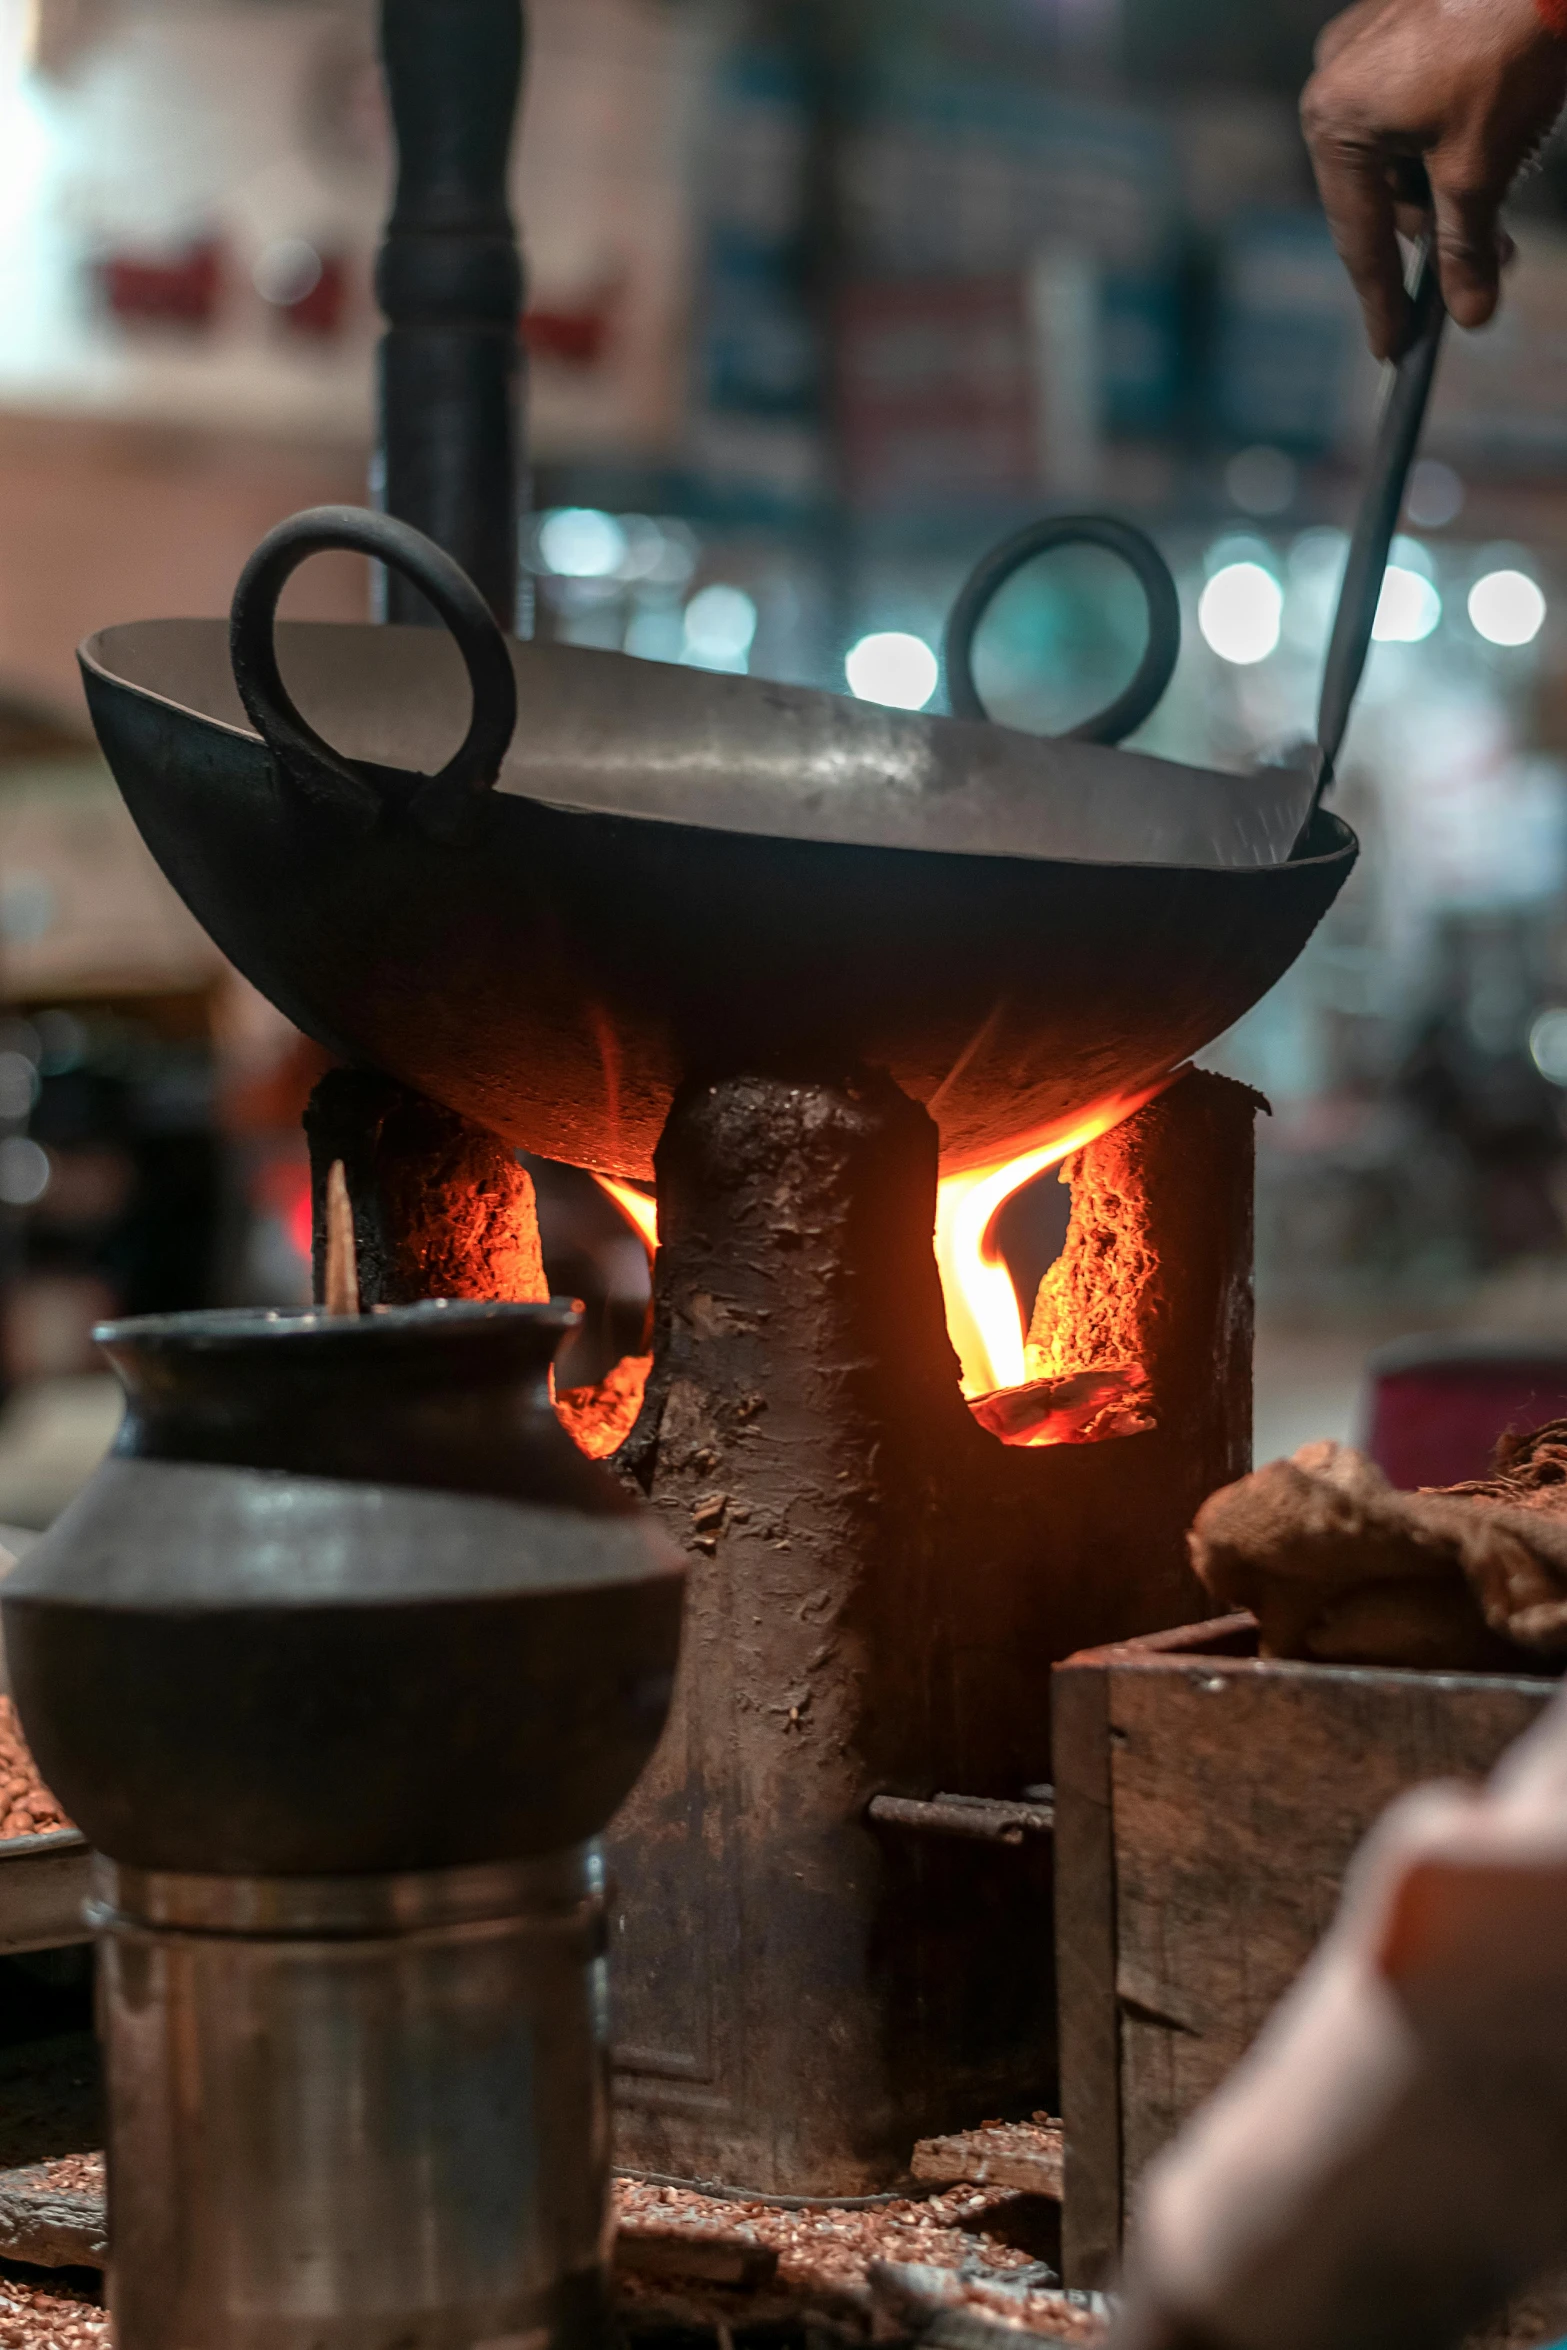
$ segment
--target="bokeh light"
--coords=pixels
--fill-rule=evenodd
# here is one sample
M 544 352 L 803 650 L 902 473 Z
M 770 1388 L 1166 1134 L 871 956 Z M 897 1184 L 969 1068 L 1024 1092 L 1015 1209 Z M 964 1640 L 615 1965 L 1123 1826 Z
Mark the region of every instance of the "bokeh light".
M 20 1051 L 0 1050 L 0 1121 L 19 1121 L 27 1118 L 38 1096 L 39 1086 L 38 1072 L 32 1060 Z
M 1529 1034 L 1529 1049 L 1536 1066 L 1551 1084 L 1567 1090 L 1567 1008 L 1554 1007 L 1541 1013 L 1534 1021 Z
M 539 554 L 548 570 L 562 578 L 603 579 L 616 575 L 627 555 L 627 533 L 615 517 L 595 509 L 570 508 L 554 511 L 541 522 L 538 534 Z
M 1206 642 L 1219 657 L 1236 666 L 1252 666 L 1270 657 L 1280 642 L 1284 595 L 1273 574 L 1254 561 L 1227 564 L 1209 579 L 1199 603 L 1199 627 Z
M 1406 511 L 1411 521 L 1421 528 L 1441 529 L 1457 519 L 1465 502 L 1465 489 L 1462 479 L 1452 467 L 1438 459 L 1424 458 L 1413 468 L 1406 503 Z
M 52 1179 L 52 1166 L 48 1154 L 37 1142 L 27 1137 L 13 1136 L 0 1143 L 0 1203 L 14 1207 L 29 1206 L 43 1197 Z
M 854 646 L 846 659 L 846 673 L 851 690 L 859 699 L 913 712 L 927 707 L 939 683 L 939 665 L 935 654 L 923 638 L 904 632 L 881 632 L 867 636 Z
M 1476 631 L 1483 639 L 1499 647 L 1516 648 L 1532 644 L 1543 626 L 1547 610 L 1546 598 L 1535 581 L 1519 570 L 1503 569 L 1488 573 L 1476 582 L 1468 601 L 1469 617 Z
M 1385 574 L 1373 630 L 1374 640 L 1379 643 L 1420 643 L 1432 634 L 1440 622 L 1443 609 L 1441 597 L 1432 581 L 1416 570 L 1397 564 L 1390 564 Z
M 323 273 L 321 256 L 313 245 L 301 238 L 285 238 L 268 244 L 257 257 L 252 270 L 253 282 L 262 299 L 274 306 L 287 307 L 304 301 L 320 283 Z
M 745 669 L 757 631 L 759 614 L 754 600 L 740 588 L 716 582 L 698 592 L 686 608 L 684 623 L 685 657 L 690 665 L 737 672 Z
M 1299 484 L 1299 468 L 1285 452 L 1269 446 L 1258 446 L 1244 450 L 1230 460 L 1225 473 L 1226 488 L 1234 504 L 1244 512 L 1260 516 L 1284 514 L 1295 501 Z

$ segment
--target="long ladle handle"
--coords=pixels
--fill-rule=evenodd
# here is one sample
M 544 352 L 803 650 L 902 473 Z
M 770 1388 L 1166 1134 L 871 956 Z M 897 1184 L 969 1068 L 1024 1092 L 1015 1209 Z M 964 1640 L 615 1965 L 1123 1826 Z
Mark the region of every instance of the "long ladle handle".
M 1153 541 L 1133 526 L 1110 516 L 1073 516 L 1046 519 L 1026 527 L 983 558 L 959 594 L 947 627 L 945 660 L 949 699 L 956 717 L 984 720 L 991 716 L 975 684 L 972 662 L 977 631 L 995 597 L 1015 574 L 1040 556 L 1070 545 L 1096 546 L 1118 557 L 1133 573 L 1145 596 L 1149 636 L 1143 659 L 1131 683 L 1110 705 L 1062 739 L 1118 744 L 1150 715 L 1167 690 L 1180 654 L 1182 632 L 1179 595 L 1170 569 Z
M 1422 255 L 1411 297 L 1415 316 L 1414 336 L 1394 372 L 1378 433 L 1369 482 L 1352 540 L 1324 672 L 1317 726 L 1320 771 L 1312 813 L 1331 783 L 1348 720 L 1366 666 L 1393 540 L 1403 506 L 1409 471 L 1419 442 L 1431 394 L 1447 316 L 1434 250 L 1428 243 Z
M 414 527 L 379 512 L 348 506 L 325 506 L 301 512 L 275 528 L 256 548 L 239 578 L 231 608 L 230 647 L 234 678 L 242 703 L 264 742 L 287 771 L 305 777 L 324 772 L 372 817 L 383 805 L 377 779 L 390 773 L 350 760 L 324 740 L 298 711 L 279 671 L 275 632 L 278 600 L 289 577 L 311 556 L 326 551 L 354 551 L 384 562 L 416 586 L 448 626 L 464 661 L 473 697 L 468 733 L 450 761 L 434 777 L 406 776 L 416 787 L 408 806 L 427 831 L 441 838 L 455 838 L 472 803 L 494 785 L 516 726 L 518 692 L 507 641 L 484 599 L 460 566 Z

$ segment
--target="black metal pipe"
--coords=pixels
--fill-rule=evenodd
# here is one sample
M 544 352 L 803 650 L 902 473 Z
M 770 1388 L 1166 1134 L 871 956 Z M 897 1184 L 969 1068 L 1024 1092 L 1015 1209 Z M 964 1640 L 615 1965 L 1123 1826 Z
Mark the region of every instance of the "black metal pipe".
M 508 168 L 522 82 L 525 41 L 522 0 L 381 0 L 382 55 L 398 154 L 397 193 L 376 273 L 377 295 L 388 323 L 380 348 L 380 496 L 388 512 L 417 526 L 463 566 L 505 628 L 515 624 L 518 595 L 518 526 L 524 479 L 522 312 L 524 276 L 508 195 Z M 386 579 L 384 618 L 431 621 L 430 607 L 410 584 L 392 575 Z

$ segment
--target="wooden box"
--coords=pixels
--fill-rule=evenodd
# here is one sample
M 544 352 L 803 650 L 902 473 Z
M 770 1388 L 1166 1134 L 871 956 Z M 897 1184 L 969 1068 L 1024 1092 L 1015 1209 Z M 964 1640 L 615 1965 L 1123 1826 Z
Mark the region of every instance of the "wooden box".
M 1063 2254 L 1068 2285 L 1097 2288 L 1115 2272 L 1128 2207 L 1143 2169 L 1239 2059 L 1333 1918 L 1346 1865 L 1368 1829 L 1399 1792 L 1434 1777 L 1482 1777 L 1555 1695 L 1555 1681 L 1259 1661 L 1252 1618 L 1236 1616 L 1076 1654 L 1053 1671 L 1057 1934 L 1064 2155 Z

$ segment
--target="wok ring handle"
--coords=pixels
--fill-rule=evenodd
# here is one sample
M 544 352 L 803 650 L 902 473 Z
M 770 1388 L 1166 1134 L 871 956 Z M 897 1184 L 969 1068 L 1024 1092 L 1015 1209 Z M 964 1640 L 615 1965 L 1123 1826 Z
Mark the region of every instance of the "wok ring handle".
M 293 774 L 325 770 L 371 820 L 381 812 L 384 786 L 401 781 L 416 786 L 407 805 L 426 831 L 441 839 L 457 839 L 473 803 L 494 785 L 518 721 L 516 681 L 506 637 L 478 590 L 457 562 L 411 525 L 371 509 L 328 505 L 300 512 L 273 529 L 254 550 L 239 579 L 231 608 L 230 649 L 235 683 L 246 712 L 274 756 Z M 311 556 L 326 551 L 358 552 L 385 563 L 414 584 L 446 623 L 464 660 L 472 695 L 472 714 L 466 737 L 450 761 L 433 778 L 354 762 L 328 744 L 299 713 L 280 675 L 275 636 L 277 605 L 286 580 Z
M 1104 710 L 1070 730 L 1063 739 L 1114 745 L 1136 729 L 1157 707 L 1169 685 L 1180 654 L 1182 633 L 1178 590 L 1168 565 L 1154 542 L 1136 527 L 1110 516 L 1085 515 L 1048 518 L 1026 527 L 984 557 L 959 594 L 948 623 L 945 657 L 949 696 L 955 716 L 986 721 L 991 716 L 979 693 L 973 675 L 973 651 L 978 630 L 997 594 L 1020 570 L 1042 555 L 1072 545 L 1096 546 L 1118 557 L 1132 572 L 1142 590 L 1147 608 L 1148 639 L 1142 662 L 1127 688 Z

